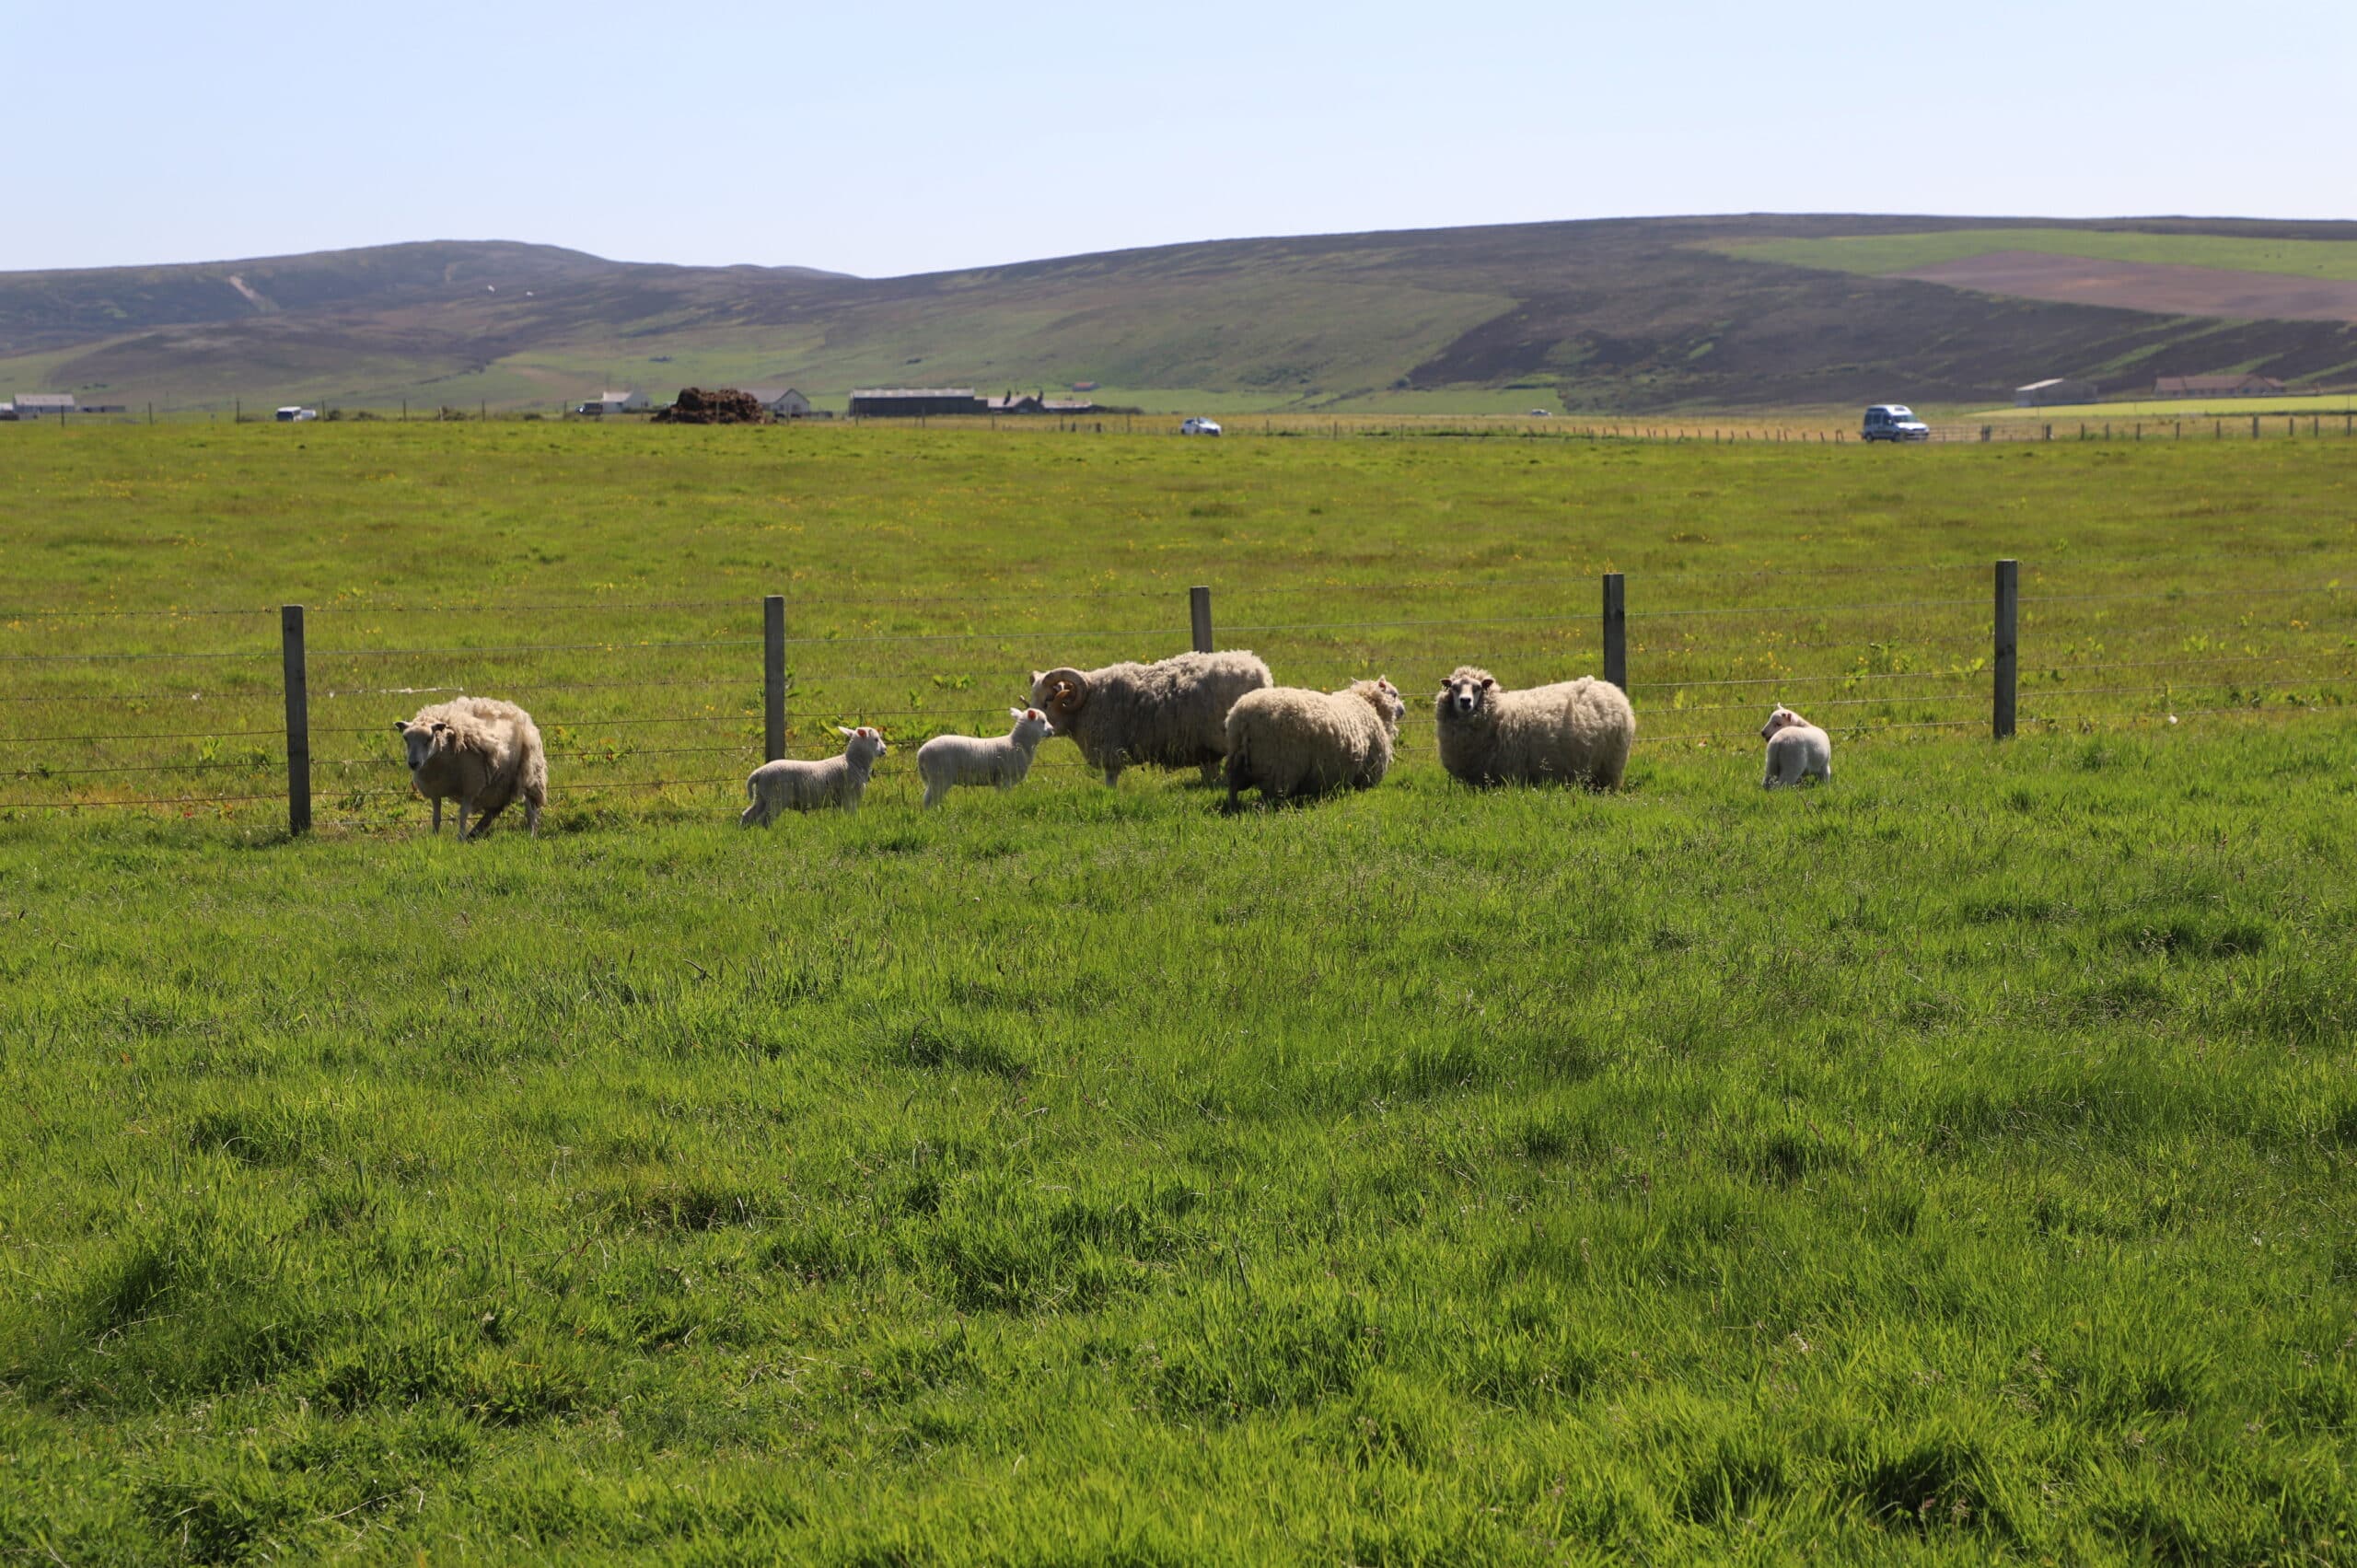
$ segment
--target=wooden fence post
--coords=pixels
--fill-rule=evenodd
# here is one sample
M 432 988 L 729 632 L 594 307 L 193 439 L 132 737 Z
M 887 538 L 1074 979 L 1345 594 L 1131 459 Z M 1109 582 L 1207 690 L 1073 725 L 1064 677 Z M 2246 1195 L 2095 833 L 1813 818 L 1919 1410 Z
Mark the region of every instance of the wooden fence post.
M 779 761 L 785 757 L 785 600 L 783 595 L 769 595 L 763 600 L 764 637 L 764 761 Z
M 287 753 L 288 821 L 290 835 L 308 832 L 312 824 L 304 606 L 282 606 L 282 643 Z
M 1196 586 L 1190 588 L 1190 607 L 1193 650 L 1201 654 L 1213 652 L 1213 636 L 1211 608 L 1211 591 L 1207 586 Z
M 1626 691 L 1625 606 L 1625 578 L 1622 573 L 1611 572 L 1602 575 L 1602 629 L 1604 679 Z
M 1993 634 L 1992 738 L 2001 739 L 2014 736 L 2016 725 L 2018 593 L 2018 561 L 2001 558 L 1995 564 Z

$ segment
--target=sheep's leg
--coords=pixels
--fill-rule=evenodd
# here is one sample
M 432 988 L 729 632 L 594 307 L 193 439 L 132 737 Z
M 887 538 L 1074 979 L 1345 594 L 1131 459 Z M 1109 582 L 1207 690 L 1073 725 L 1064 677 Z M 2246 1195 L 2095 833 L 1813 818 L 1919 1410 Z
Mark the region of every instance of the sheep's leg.
M 1122 770 L 1120 763 L 1113 762 L 1107 765 L 1104 770 L 1104 782 L 1109 788 L 1117 787 L 1120 775 Z
M 442 811 L 443 804 L 442 797 L 437 796 L 431 798 L 432 824 L 432 831 L 437 836 L 442 827 Z
M 470 802 L 462 797 L 458 804 L 456 827 L 458 839 L 463 842 L 469 836 Z
M 762 804 L 757 800 L 740 815 L 739 822 L 740 828 L 766 827 L 769 819 L 764 813 Z
M 536 838 L 541 812 L 540 803 L 528 799 L 526 806 L 528 830 L 528 837 Z

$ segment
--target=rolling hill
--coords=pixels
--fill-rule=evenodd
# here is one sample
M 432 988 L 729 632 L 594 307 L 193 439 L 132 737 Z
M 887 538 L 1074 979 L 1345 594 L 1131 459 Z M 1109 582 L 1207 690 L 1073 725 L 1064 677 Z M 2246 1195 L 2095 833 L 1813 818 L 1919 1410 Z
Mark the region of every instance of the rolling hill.
M 1978 263 L 1993 253 L 2077 257 L 2119 279 L 2209 267 L 2243 285 L 2216 294 L 2247 310 L 2277 282 L 2357 277 L 2357 225 L 2160 218 L 2110 222 L 1774 215 L 1603 221 L 1203 242 L 899 278 L 862 279 L 802 268 L 684 267 L 616 261 L 554 247 L 501 242 L 439 242 L 184 266 L 0 274 L 0 390 L 66 389 L 94 400 L 187 410 L 299 400 L 345 405 L 554 407 L 608 385 L 793 384 L 836 406 L 853 385 L 888 383 L 1026 387 L 1091 379 L 1108 402 L 1235 409 L 1651 409 L 1828 404 L 1899 396 L 1922 403 L 1984 401 L 2048 374 L 2090 377 L 2125 387 L 2162 375 L 2251 368 L 2306 386 L 2357 379 L 2357 323 L 2334 318 L 2329 291 L 2319 319 L 2228 319 L 2148 308 L 2074 276 L 2046 299 L 2003 292 L 2038 271 Z

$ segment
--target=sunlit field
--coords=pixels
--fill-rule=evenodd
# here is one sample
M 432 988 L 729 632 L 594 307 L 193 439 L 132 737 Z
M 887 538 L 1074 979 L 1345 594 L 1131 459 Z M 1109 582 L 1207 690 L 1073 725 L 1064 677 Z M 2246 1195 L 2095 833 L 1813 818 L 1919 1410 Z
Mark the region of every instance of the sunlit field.
M 1876 448 L 1483 439 L 1177 439 L 1050 433 L 486 426 L 10 430 L 1 441 L 0 1052 L 16 1128 L 0 1151 L 0 1540 L 21 1561 L 1532 1562 L 1689 1558 L 2333 1562 L 2350 1554 L 2357 1262 L 2355 718 L 2357 447 L 2329 441 Z M 1442 773 L 1420 708 L 1392 777 L 1364 795 L 1227 819 L 1191 774 L 1097 783 L 1053 740 L 1028 783 L 919 812 L 911 757 L 926 734 L 1001 728 L 1030 670 L 1184 648 L 1189 586 L 1211 586 L 1218 645 L 1259 648 L 1284 682 L 1387 673 L 1420 702 L 1461 661 L 1520 685 L 1597 669 L 1599 573 L 1625 573 L 1638 754 L 1622 793 L 1465 789 Z M 455 688 L 525 702 L 551 738 L 552 806 L 540 838 L 428 836 L 388 725 Z M 861 813 L 735 827 L 761 734 L 761 597 L 787 597 L 790 751 L 824 755 L 835 723 L 877 723 L 895 742 Z M 308 606 L 317 831 L 286 837 L 277 605 Z M 1763 793 L 1757 726 L 1782 699 L 1835 731 L 1829 785 Z M 1991 563 L 2021 560 L 2021 734 L 1991 741 Z

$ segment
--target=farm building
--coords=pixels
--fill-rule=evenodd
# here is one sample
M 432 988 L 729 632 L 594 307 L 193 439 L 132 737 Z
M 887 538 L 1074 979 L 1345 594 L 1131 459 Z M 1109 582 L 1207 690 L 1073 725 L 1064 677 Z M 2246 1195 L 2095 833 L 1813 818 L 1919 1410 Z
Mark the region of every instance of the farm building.
M 64 393 L 20 393 L 16 394 L 13 403 L 14 417 L 20 420 L 33 420 L 77 412 L 75 395 Z
M 810 417 L 814 412 L 808 398 L 793 388 L 748 387 L 735 389 L 753 398 L 773 417 L 780 419 L 795 419 Z
M 634 390 L 605 390 L 598 398 L 582 402 L 575 411 L 583 415 L 600 416 L 605 414 L 646 411 L 650 406 L 650 401 L 644 393 Z
M 2158 377 L 2154 383 L 2154 395 L 2162 398 L 2235 396 L 2270 396 L 2282 393 L 2285 386 L 2280 379 L 2251 374 L 2235 375 L 2227 374 Z
M 989 412 L 984 401 L 969 389 L 854 389 L 851 394 L 849 412 L 853 417 L 919 417 L 935 415 L 978 414 Z
M 2026 407 L 2088 402 L 2095 401 L 2099 392 L 2094 381 L 2065 377 L 2051 377 L 2014 389 L 2014 406 Z

